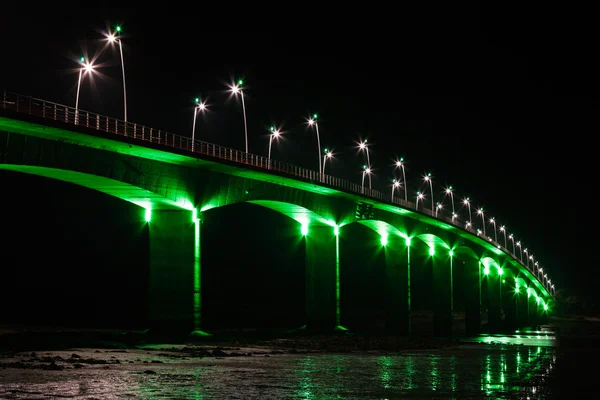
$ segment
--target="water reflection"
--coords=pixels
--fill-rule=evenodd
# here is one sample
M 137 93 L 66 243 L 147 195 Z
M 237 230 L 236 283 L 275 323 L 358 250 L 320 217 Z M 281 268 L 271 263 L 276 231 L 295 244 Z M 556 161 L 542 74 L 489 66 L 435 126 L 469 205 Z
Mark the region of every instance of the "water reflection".
M 528 346 L 502 344 L 511 339 L 499 340 L 495 337 L 496 344 L 478 343 L 467 343 L 454 348 L 417 351 L 395 354 L 329 354 L 222 357 L 208 357 L 177 362 L 164 358 L 162 363 L 148 364 L 128 367 L 126 363 L 106 369 L 79 369 L 77 376 L 68 370 L 51 372 L 53 378 L 36 386 L 34 391 L 48 395 L 40 398 L 61 397 L 74 393 L 94 394 L 103 398 L 133 397 L 143 399 L 171 398 L 204 400 L 211 399 L 387 399 L 402 397 L 411 398 L 455 398 L 459 399 L 482 398 L 546 398 L 552 395 L 550 381 L 555 376 L 556 348 L 549 346 Z M 15 399 L 31 398 L 32 386 L 21 383 L 12 385 L 0 385 L 0 398 Z
M 465 345 L 456 349 L 416 352 L 405 354 L 371 355 L 367 354 L 288 356 L 265 358 L 241 358 L 222 360 L 218 364 L 195 369 L 187 379 L 185 368 L 179 371 L 165 370 L 154 376 L 140 379 L 142 398 L 157 398 L 167 394 L 183 399 L 260 398 L 327 399 L 377 399 L 428 396 L 435 394 L 435 398 L 533 398 L 546 397 L 551 394 L 548 380 L 554 369 L 554 348 L 547 346 L 514 346 L 484 345 Z

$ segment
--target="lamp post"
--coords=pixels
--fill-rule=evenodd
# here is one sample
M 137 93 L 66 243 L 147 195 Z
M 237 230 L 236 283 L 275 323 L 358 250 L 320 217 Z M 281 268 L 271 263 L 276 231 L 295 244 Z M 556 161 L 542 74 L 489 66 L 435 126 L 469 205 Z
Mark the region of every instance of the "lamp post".
M 433 193 L 432 182 L 431 173 L 429 173 L 423 177 L 425 182 L 429 182 L 431 199 L 431 210 L 434 211 L 434 198 Z
M 400 187 L 400 182 L 395 179 L 393 179 L 391 194 L 391 200 L 393 203 L 394 197 L 394 193 L 396 188 Z
M 405 175 L 404 160 L 405 159 L 401 158 L 400 159 L 396 161 L 396 167 L 397 167 L 401 168 L 402 172 L 404 189 L 405 199 L 406 202 L 407 200 L 407 184 Z
M 508 238 L 510 238 L 508 239 L 512 242 L 512 246 L 513 252 L 512 250 L 513 255 L 517 256 L 516 255 L 515 245 L 514 236 L 513 234 L 512 234 L 510 234 Z
M 477 214 L 481 216 L 482 220 L 483 232 L 484 237 L 488 237 L 486 236 L 485 225 L 485 216 L 483 208 L 481 208 L 477 210 Z
M 463 203 L 467 205 L 468 207 L 469 221 L 469 225 L 472 225 L 472 216 L 470 204 L 470 200 L 469 197 L 468 197 L 463 200 Z
M 455 209 L 453 195 L 453 190 L 452 186 L 450 186 L 445 189 L 445 193 L 450 196 L 451 200 L 452 211 L 452 215 L 456 214 L 455 213 Z
M 76 95 L 75 114 L 74 119 L 76 126 L 78 123 L 78 109 L 80 89 L 83 74 L 86 73 L 91 73 L 93 70 L 93 66 L 91 63 L 87 63 L 85 62 L 85 58 L 82 56 L 79 60 L 82 65 L 82 66 L 79 71 L 79 75 Z
M 493 217 L 491 218 L 490 218 L 489 222 L 493 225 L 494 229 L 494 240 L 496 244 L 497 242 L 497 237 L 496 222 L 494 217 Z
M 507 239 L 506 230 L 504 225 L 503 225 L 498 229 L 503 233 L 504 237 L 504 246 L 507 250 Z
M 247 127 L 247 123 L 245 105 L 244 94 L 242 85 L 244 80 L 240 79 L 238 81 L 230 86 L 230 91 L 235 95 L 240 95 L 242 104 L 244 122 L 245 142 L 245 152 L 248 153 L 248 142 Z
M 323 167 L 322 165 L 323 170 L 323 174 L 325 174 L 325 168 L 327 159 L 329 159 L 333 157 L 333 153 L 326 148 L 325 150 L 324 148 L 325 155 L 324 153 L 323 160 Z
M 416 207 L 417 211 L 418 209 L 419 200 L 423 200 L 424 199 L 424 195 L 418 191 L 417 193 L 416 200 Z
M 438 215 L 438 210 L 440 210 L 444 207 L 443 206 L 441 203 L 437 203 L 435 210 L 435 217 L 439 216 Z
M 308 122 L 309 126 L 315 126 L 317 140 L 318 154 L 319 170 L 319 174 L 323 173 L 323 168 L 321 162 L 321 152 L 320 141 L 320 137 L 317 119 L 319 114 L 315 113 L 314 113 L 311 118 L 308 119 Z
M 369 149 L 367 145 L 367 141 L 366 138 L 364 142 L 359 142 L 359 149 L 360 151 L 364 151 L 366 152 L 366 156 L 367 164 L 366 164 L 368 169 L 371 170 L 371 167 L 369 153 Z M 369 173 L 369 189 L 371 189 L 371 178 Z
M 278 139 L 280 136 L 280 131 L 272 126 L 271 125 L 270 130 L 271 134 L 270 135 L 269 145 L 268 154 L 269 165 L 270 165 L 271 153 L 271 151 L 273 139 Z
M 520 252 L 520 260 L 522 264 L 523 261 L 523 255 L 522 246 L 520 241 L 517 241 L 516 246 L 519 248 Z
M 116 34 L 112 33 L 108 35 L 108 39 L 110 43 L 116 42 L 118 43 L 120 52 L 120 56 L 122 75 L 123 86 L 124 106 L 124 121 L 127 122 L 127 104 L 126 87 L 125 78 L 124 61 L 122 45 L 122 42 L 120 38 L 121 30 L 122 32 L 121 26 L 116 26 L 115 30 Z
M 206 106 L 205 102 L 200 102 L 200 98 L 196 97 L 195 102 L 196 106 L 194 108 L 194 113 L 192 131 L 192 152 L 194 152 L 195 146 L 195 131 L 197 116 L 199 111 L 201 112 L 205 111 L 206 107 Z
M 362 183 L 361 183 L 363 194 L 364 192 L 364 185 L 365 175 L 368 175 L 369 177 L 369 181 L 371 180 L 370 176 L 371 172 L 371 169 L 366 165 L 363 166 Z M 369 189 L 371 189 L 370 186 Z

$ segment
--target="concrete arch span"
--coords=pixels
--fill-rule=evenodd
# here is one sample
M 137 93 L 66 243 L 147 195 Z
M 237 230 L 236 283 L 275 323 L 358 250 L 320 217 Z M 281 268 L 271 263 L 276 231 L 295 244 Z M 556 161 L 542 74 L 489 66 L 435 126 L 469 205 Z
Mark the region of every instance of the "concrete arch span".
M 100 176 L 69 170 L 37 166 L 9 164 L 0 164 L 0 170 L 12 171 L 14 172 L 35 175 L 70 183 L 101 192 L 137 205 L 147 210 L 191 210 L 189 203 L 183 202 L 179 203 L 147 190 L 127 183 Z

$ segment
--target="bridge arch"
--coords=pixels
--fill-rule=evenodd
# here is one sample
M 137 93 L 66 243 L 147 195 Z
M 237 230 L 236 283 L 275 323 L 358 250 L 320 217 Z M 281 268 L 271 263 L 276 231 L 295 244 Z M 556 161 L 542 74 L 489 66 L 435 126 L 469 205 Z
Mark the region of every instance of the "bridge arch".
M 400 230 L 394 226 L 384 221 L 378 220 L 357 220 L 359 221 L 349 223 L 357 223 L 362 225 L 370 229 L 376 233 L 380 235 L 382 245 L 387 245 L 388 239 L 392 236 L 397 236 L 401 238 L 405 239 L 405 241 L 409 239 L 408 235 Z
M 437 248 L 441 248 L 449 251 L 452 249 L 448 243 L 438 236 L 430 233 L 424 233 L 414 236 L 428 246 L 430 255 L 433 255 Z
M 483 271 L 484 275 L 486 275 L 490 274 L 492 270 L 498 274 L 499 275 L 503 275 L 504 271 L 498 262 L 494 259 L 490 257 L 483 257 L 480 261 L 484 268 Z
M 39 166 L 8 164 L 0 164 L 0 170 L 10 171 L 40 176 L 74 184 L 104 193 L 109 195 L 130 202 L 147 210 L 191 210 L 190 206 L 184 202 L 179 203 L 147 190 L 124 182 L 100 176 L 69 170 Z
M 453 253 L 454 256 L 459 259 L 463 261 L 472 261 L 479 260 L 479 258 L 475 252 L 471 247 L 463 245 L 461 245 L 452 249 Z

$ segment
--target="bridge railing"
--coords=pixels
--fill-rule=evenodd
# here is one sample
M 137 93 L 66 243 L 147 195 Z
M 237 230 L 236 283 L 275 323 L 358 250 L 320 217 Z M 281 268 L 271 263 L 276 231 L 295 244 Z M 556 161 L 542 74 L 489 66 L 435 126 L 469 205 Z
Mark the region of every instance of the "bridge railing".
M 110 117 L 64 105 L 10 92 L 4 91 L 1 108 L 41 118 L 65 123 L 161 145 L 228 161 L 247 165 L 294 177 L 345 191 L 362 195 L 366 197 L 397 205 L 404 208 L 414 210 L 463 229 L 477 236 L 483 235 L 458 220 L 445 217 L 441 212 L 439 216 L 432 210 L 427 208 L 422 204 L 418 204 L 376 190 L 367 188 L 347 180 L 324 174 L 305 168 L 253 154 L 198 140 L 192 142 L 191 138 L 131 122 L 127 122 Z M 540 279 L 537 273 L 512 252 L 497 243 L 489 237 L 483 237 L 488 241 L 512 256 L 512 258 L 532 273 L 549 292 L 554 296 L 554 291 L 543 277 Z

